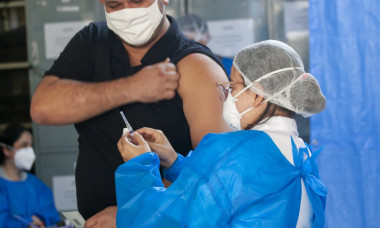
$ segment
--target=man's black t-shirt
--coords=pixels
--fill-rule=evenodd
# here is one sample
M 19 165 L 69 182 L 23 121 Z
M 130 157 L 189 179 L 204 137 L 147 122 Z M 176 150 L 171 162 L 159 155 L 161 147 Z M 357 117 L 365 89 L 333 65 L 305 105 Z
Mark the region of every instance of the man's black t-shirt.
M 117 142 L 122 135 L 122 131 L 125 126 L 120 114 L 122 109 L 133 128 L 149 127 L 162 130 L 178 153 L 185 155 L 192 149 L 189 127 L 184 114 L 181 97 L 177 93 L 174 98 L 153 103 L 132 103 L 106 112 L 88 120 L 75 124 L 75 128 L 79 134 L 79 153 L 76 170 L 76 180 L 78 207 L 80 213 L 86 219 L 109 206 L 116 205 L 116 199 L 114 173 L 118 166 L 124 162 L 117 148 Z M 122 44 L 121 40 L 107 27 L 105 22 L 93 23 L 86 27 L 75 35 L 55 62 L 52 67 L 45 75 L 54 75 L 64 79 L 71 79 L 88 82 L 101 82 L 129 76 L 137 72 L 145 66 L 164 61 L 168 56 L 174 65 L 184 57 L 192 53 L 202 53 L 210 57 L 222 66 L 216 56 L 206 47 L 188 39 L 180 32 L 174 19 L 168 16 L 171 25 L 169 29 L 159 41 L 153 45 L 141 61 L 143 65 L 135 67 L 130 66 L 128 55 Z

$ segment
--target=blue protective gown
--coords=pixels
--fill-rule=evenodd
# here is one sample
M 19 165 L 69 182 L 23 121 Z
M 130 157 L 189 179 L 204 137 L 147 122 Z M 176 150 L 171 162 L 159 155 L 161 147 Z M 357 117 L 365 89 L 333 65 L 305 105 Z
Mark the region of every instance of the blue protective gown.
M 233 64 L 233 59 L 226 57 L 221 57 L 221 60 L 224 67 L 227 73 L 228 78 L 230 78 L 231 68 Z
M 59 215 L 55 207 L 51 190 L 40 180 L 32 174 L 28 173 L 26 179 L 22 181 L 11 181 L 0 177 L 0 227 L 3 228 L 27 227 L 26 223 L 17 219 L 12 215 L 17 215 L 24 219 L 25 221 L 32 222 L 31 216 L 35 215 L 46 224 L 45 226 L 56 224 L 60 219 Z
M 159 172 L 159 159 L 155 153 L 146 153 L 134 158 L 120 166 L 115 173 L 118 211 L 117 216 L 117 227 L 292 227 L 296 226 L 299 213 L 301 194 L 301 178 L 303 178 L 305 185 L 315 216 L 313 227 L 324 227 L 324 206 L 326 191 L 325 186 L 318 180 L 318 171 L 315 161 L 315 154 L 303 161 L 303 154 L 307 152 L 306 147 L 298 150 L 292 141 L 294 166 L 286 159 L 271 139 L 265 132 L 253 130 L 216 134 L 209 134 L 203 138 L 195 150 L 185 158 L 180 156 L 170 169 L 165 171 L 165 178 L 175 182 L 168 188 L 164 189 Z

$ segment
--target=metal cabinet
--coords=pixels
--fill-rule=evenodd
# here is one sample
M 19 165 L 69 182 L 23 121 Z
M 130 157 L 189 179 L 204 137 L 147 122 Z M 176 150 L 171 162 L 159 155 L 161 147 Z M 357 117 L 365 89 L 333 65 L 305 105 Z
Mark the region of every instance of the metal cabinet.
M 25 10 L 24 11 L 25 1 L 21 0 L 14 1 L 0 1 L 0 105 L 0 130 L 9 123 L 16 122 L 23 124 L 27 127 L 31 126 L 29 113 L 30 95 L 29 97 L 28 67 L 26 45 Z

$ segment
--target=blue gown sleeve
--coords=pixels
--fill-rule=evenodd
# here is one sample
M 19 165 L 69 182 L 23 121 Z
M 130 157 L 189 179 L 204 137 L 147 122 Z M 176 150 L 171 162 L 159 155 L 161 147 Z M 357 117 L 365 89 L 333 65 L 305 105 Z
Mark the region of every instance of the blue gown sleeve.
M 181 154 L 177 153 L 177 157 L 178 156 L 174 163 L 173 162 L 172 166 L 167 169 L 164 168 L 163 173 L 164 178 L 169 181 L 172 182 L 174 182 L 177 178 L 183 166 L 185 159 Z
M 1 179 L 0 181 L 0 214 L 0 227 L 4 227 L 5 221 L 8 215 L 8 209 L 7 200 L 5 194 L 5 190 L 1 183 Z
M 25 223 L 17 219 L 10 214 L 10 211 L 7 194 L 7 191 L 1 179 L 0 182 L 0 227 L 6 228 L 11 227 L 26 227 Z M 32 221 L 31 217 L 22 217 L 25 221 L 30 222 Z
M 222 57 L 222 63 L 227 72 L 228 79 L 229 77 L 230 79 L 231 68 L 233 64 L 233 59 L 226 57 Z
M 118 210 L 117 215 L 117 227 L 185 227 L 219 227 L 225 225 L 229 216 L 227 216 L 226 207 L 218 197 L 225 197 L 221 192 L 222 190 L 215 186 L 211 189 L 206 179 L 190 168 L 186 169 L 182 169 L 176 181 L 168 188 L 164 188 L 161 179 L 159 171 L 159 157 L 154 153 L 149 152 L 136 157 L 121 165 L 117 170 L 115 174 L 116 182 L 116 190 Z M 205 216 L 208 218 L 206 221 Z
M 54 225 L 58 222 L 60 221 L 60 217 L 56 209 L 52 192 L 44 183 L 39 180 L 39 179 L 35 178 L 36 187 L 38 188 L 39 198 L 39 204 L 36 211 L 38 211 L 34 214 L 41 219 L 45 224 L 47 226 Z

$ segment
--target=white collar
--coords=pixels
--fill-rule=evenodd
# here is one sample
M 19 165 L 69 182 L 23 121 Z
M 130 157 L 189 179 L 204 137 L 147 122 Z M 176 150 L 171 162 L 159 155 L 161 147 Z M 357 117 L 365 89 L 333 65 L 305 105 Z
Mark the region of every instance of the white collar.
M 5 171 L 2 166 L 1 164 L 0 167 L 0 178 L 3 178 L 10 181 L 10 178 L 6 175 Z M 19 171 L 20 173 L 20 181 L 24 181 L 27 177 L 27 172 L 21 170 Z
M 257 130 L 261 131 L 285 134 L 287 134 L 298 137 L 297 125 L 295 120 L 292 118 L 285 117 L 279 116 L 274 116 L 270 118 L 265 122 L 257 125 L 252 128 L 252 130 Z

